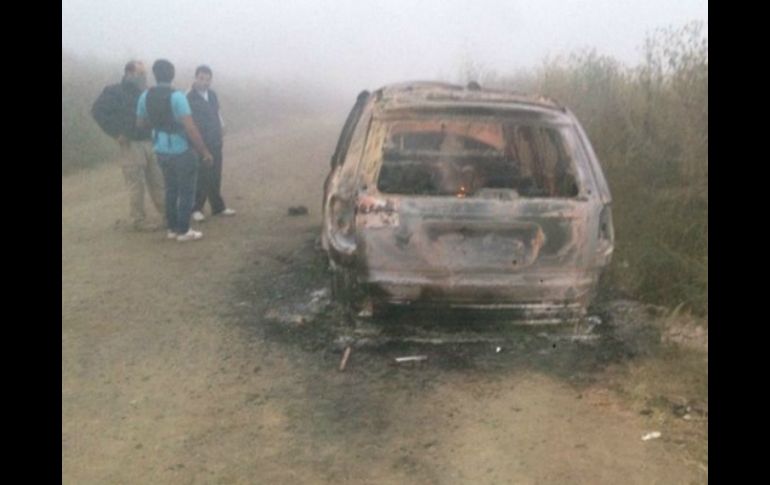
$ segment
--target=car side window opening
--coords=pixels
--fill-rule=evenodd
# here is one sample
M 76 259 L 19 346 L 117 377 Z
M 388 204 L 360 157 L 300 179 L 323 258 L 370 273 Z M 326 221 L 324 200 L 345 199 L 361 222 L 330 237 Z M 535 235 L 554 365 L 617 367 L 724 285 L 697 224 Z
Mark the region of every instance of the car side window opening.
M 364 106 L 369 97 L 368 91 L 362 91 L 358 96 L 356 102 L 348 115 L 337 143 L 335 151 L 331 159 L 332 169 L 344 162 L 344 157 L 350 144 L 353 131 L 356 127 Z
M 352 178 L 358 169 L 358 162 L 361 158 L 366 140 L 366 135 L 369 128 L 369 122 L 371 119 L 371 114 L 365 114 L 358 119 L 347 148 L 341 160 L 343 175 L 345 180 Z
M 378 180 L 378 189 L 385 194 L 472 197 L 485 189 L 499 189 L 512 190 L 522 197 L 574 197 L 579 194 L 574 169 L 574 157 L 565 138 L 569 127 L 558 125 L 545 125 L 507 120 L 497 121 L 468 121 L 413 120 L 391 123 L 383 149 L 382 164 Z

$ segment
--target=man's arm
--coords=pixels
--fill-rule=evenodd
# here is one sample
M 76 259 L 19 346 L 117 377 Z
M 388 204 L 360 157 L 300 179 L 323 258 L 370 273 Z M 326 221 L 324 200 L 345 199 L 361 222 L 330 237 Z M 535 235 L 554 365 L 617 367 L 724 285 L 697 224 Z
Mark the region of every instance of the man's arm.
M 192 111 L 187 97 L 181 91 L 177 91 L 172 94 L 171 98 L 172 110 L 177 120 L 183 125 L 188 138 L 196 150 L 201 156 L 204 162 L 208 165 L 213 164 L 213 156 L 208 149 L 203 141 L 202 137 L 192 117 Z
M 191 115 L 185 115 L 180 118 L 181 123 L 183 124 L 187 135 L 196 150 L 202 157 L 204 162 L 210 163 L 213 162 L 213 156 L 207 148 L 197 127 L 195 124 Z
M 221 106 L 218 99 L 218 96 L 215 91 L 211 90 L 211 92 L 213 96 L 216 101 L 218 120 L 219 119 L 221 134 L 223 137 L 226 133 L 226 128 L 224 120 L 221 113 Z
M 136 120 L 136 127 L 141 130 L 145 129 L 150 127 L 149 123 L 147 119 L 142 117 L 137 117 Z M 119 143 L 123 143 L 119 137 L 118 141 Z
M 147 90 L 140 95 L 140 96 L 137 102 L 136 113 L 136 124 L 137 128 L 142 129 L 151 127 L 147 118 L 146 102 Z

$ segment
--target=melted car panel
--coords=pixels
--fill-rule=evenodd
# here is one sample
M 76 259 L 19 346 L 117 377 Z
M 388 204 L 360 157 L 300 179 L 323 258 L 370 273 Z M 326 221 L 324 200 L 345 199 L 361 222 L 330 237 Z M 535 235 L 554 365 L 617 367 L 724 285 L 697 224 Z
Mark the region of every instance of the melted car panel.
M 614 244 L 608 190 L 598 162 L 577 120 L 568 111 L 546 98 L 428 83 L 394 85 L 358 98 L 337 145 L 346 147 L 326 180 L 324 199 L 323 243 L 336 274 L 345 273 L 345 283 L 356 286 L 365 297 L 388 303 L 419 304 L 519 309 L 525 316 L 584 313 L 594 293 L 600 272 L 609 262 Z

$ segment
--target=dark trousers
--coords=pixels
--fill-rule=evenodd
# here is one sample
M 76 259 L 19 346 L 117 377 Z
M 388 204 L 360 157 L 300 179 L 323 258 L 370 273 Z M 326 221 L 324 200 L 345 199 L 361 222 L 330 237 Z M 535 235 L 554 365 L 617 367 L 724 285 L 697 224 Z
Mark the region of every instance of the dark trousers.
M 158 163 L 163 173 L 165 184 L 165 206 L 168 229 L 178 234 L 186 234 L 190 228 L 190 219 L 194 202 L 199 159 L 198 155 L 191 149 L 186 152 L 178 155 L 171 155 L 157 154 Z
M 202 211 L 207 199 L 210 205 L 212 214 L 218 214 L 225 210 L 226 206 L 221 194 L 221 184 L 223 157 L 222 154 L 222 144 L 218 146 L 209 147 L 213 157 L 213 163 L 210 167 L 201 162 L 199 172 L 195 204 L 193 211 Z

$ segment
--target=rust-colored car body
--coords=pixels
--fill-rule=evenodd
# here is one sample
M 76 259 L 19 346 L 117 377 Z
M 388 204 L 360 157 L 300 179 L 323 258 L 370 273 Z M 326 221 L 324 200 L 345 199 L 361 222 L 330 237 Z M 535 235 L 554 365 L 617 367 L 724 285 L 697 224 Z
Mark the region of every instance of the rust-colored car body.
M 600 274 L 610 261 L 615 241 L 610 210 L 611 197 L 602 170 L 582 127 L 570 112 L 549 99 L 501 91 L 426 82 L 387 86 L 373 93 L 361 92 L 345 124 L 324 186 L 322 244 L 330 260 L 336 293 L 355 291 L 376 303 L 507 309 L 519 314 L 526 320 L 556 321 L 583 316 L 595 293 Z

